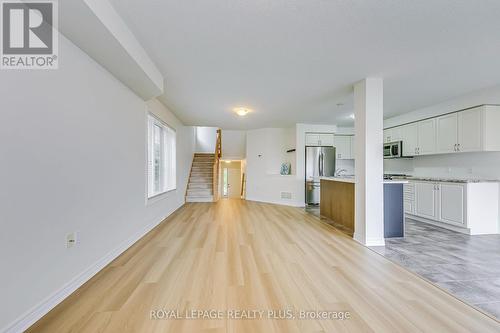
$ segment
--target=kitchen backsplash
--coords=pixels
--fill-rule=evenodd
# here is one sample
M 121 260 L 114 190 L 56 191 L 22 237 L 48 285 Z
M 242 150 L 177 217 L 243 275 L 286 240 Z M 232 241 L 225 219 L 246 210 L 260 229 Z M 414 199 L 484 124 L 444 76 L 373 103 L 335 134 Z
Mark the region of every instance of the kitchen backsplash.
M 336 160 L 336 170 L 344 169 L 347 170 L 343 173 L 349 175 L 353 175 L 355 174 L 354 167 L 354 160 Z
M 500 168 L 497 167 L 500 165 L 500 152 L 480 152 L 476 153 L 444 154 L 440 155 L 420 156 L 410 159 L 388 159 L 384 160 L 384 173 L 395 173 L 410 174 L 416 176 L 451 177 L 468 178 L 493 179 L 500 179 Z

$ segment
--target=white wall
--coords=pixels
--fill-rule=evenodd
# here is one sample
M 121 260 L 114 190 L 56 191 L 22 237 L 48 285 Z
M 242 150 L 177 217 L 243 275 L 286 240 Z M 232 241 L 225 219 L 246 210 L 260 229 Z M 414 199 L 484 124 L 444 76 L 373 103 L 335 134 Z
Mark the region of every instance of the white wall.
M 0 89 L 4 92 L 0 101 L 0 260 L 2 267 L 0 278 L 0 331 L 17 321 L 35 319 L 36 315 L 30 311 L 40 304 L 49 307 L 65 293 L 60 289 L 65 285 L 70 291 L 132 242 L 183 204 L 186 182 L 194 148 L 194 133 L 192 128 L 185 127 L 165 108 L 157 102 L 150 102 L 149 107 L 177 131 L 177 189 L 146 205 L 146 103 L 113 77 L 70 42 L 61 36 L 60 43 L 60 69 L 51 71 L 2 71 L 0 78 Z M 70 250 L 65 247 L 66 234 L 78 230 L 80 243 Z
M 195 127 L 196 135 L 196 147 L 195 149 L 197 153 L 215 153 L 216 136 L 217 128 L 213 127 Z
M 304 180 L 298 180 L 294 172 L 295 158 L 295 153 L 286 153 L 286 151 L 295 147 L 295 128 L 267 128 L 248 131 L 247 135 L 246 172 L 247 176 L 246 189 L 246 198 L 249 200 L 261 201 L 296 206 L 304 206 L 304 201 L 299 199 L 304 195 L 300 193 Z M 293 175 L 283 176 L 279 174 L 282 162 L 291 162 Z M 292 200 L 281 199 L 281 192 L 292 192 Z
M 500 152 L 490 152 L 486 153 L 471 153 L 449 154 L 426 156 L 418 156 L 411 159 L 384 160 L 384 172 L 412 174 L 422 176 L 465 177 L 490 178 L 500 179 Z M 484 104 L 500 104 L 500 86 L 497 86 L 470 93 L 435 105 L 413 111 L 403 115 L 384 120 L 384 127 L 397 126 L 409 122 L 425 118 L 432 117 L 474 106 Z
M 500 104 L 500 86 L 492 87 L 473 92 L 459 97 L 448 100 L 444 102 L 409 112 L 402 115 L 390 118 L 384 120 L 384 128 L 396 126 L 410 122 L 443 114 L 483 104 Z
M 228 160 L 240 160 L 245 159 L 246 155 L 246 131 L 236 130 L 222 130 L 222 158 Z

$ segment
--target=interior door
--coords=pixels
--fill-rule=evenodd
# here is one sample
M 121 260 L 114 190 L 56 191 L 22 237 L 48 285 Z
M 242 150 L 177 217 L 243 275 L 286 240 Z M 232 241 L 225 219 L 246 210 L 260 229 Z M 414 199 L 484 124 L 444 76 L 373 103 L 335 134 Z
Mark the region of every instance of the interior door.
M 468 152 L 477 151 L 481 151 L 482 147 L 482 115 L 481 108 L 469 109 L 471 110 L 462 111 L 458 113 L 458 135 L 459 151 Z
M 228 168 L 227 175 L 227 189 L 228 189 L 227 193 L 227 197 L 230 198 L 240 198 L 241 190 L 241 170 L 238 168 Z
M 455 152 L 457 148 L 458 138 L 458 118 L 456 113 L 452 113 L 454 114 L 445 115 L 437 118 L 437 153 L 451 153 Z

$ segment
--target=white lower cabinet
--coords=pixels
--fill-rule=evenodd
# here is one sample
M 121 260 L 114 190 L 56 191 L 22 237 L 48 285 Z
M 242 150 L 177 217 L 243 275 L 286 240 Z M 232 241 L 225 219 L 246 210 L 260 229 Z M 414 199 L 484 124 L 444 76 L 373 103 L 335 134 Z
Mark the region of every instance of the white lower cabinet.
M 473 235 L 484 234 L 495 234 L 499 232 L 499 182 L 493 182 L 463 183 L 455 182 L 412 181 L 404 186 L 404 199 L 406 215 L 416 220 L 436 224 L 442 227 Z
M 423 182 L 421 183 L 416 183 L 415 186 L 416 195 L 415 206 L 415 214 L 419 216 L 425 217 L 431 219 L 437 219 L 437 211 L 436 188 L 436 184 L 428 182 Z
M 403 189 L 404 187 L 404 212 L 408 214 L 415 214 L 415 184 L 413 183 L 407 183 L 409 184 L 404 184 Z
M 461 226 L 465 226 L 465 210 L 466 196 L 465 198 L 467 184 L 442 183 L 437 185 L 437 195 L 439 211 L 438 214 L 438 218 L 440 222 L 448 223 Z

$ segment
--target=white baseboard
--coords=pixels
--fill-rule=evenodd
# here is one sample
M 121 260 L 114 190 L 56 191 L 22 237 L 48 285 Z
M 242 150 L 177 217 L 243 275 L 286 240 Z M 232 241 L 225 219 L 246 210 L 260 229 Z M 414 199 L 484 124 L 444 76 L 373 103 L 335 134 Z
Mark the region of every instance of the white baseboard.
M 373 246 L 385 246 L 385 239 L 383 238 L 366 238 L 365 240 L 365 236 L 361 234 L 355 232 L 353 236 L 353 239 L 359 243 L 363 245 L 368 247 Z
M 269 203 L 273 204 L 289 206 L 294 207 L 305 207 L 305 203 L 303 203 L 295 201 L 286 201 L 270 200 L 266 200 L 258 198 L 248 197 L 245 199 L 248 201 L 252 201 L 265 203 Z
M 31 326 L 79 288 L 115 259 L 168 217 L 184 205 L 182 204 L 164 217 L 151 223 L 140 230 L 130 237 L 116 248 L 103 257 L 67 283 L 62 288 L 58 290 L 34 307 L 25 313 L 16 320 L 6 327 L 2 328 L 0 332 L 7 333 L 18 333 L 23 332 Z
M 405 218 L 411 219 L 416 221 L 425 223 L 433 225 L 439 227 L 457 232 L 464 234 L 470 235 L 472 234 L 470 229 L 468 228 L 456 226 L 450 224 L 439 222 L 413 215 L 406 213 Z

